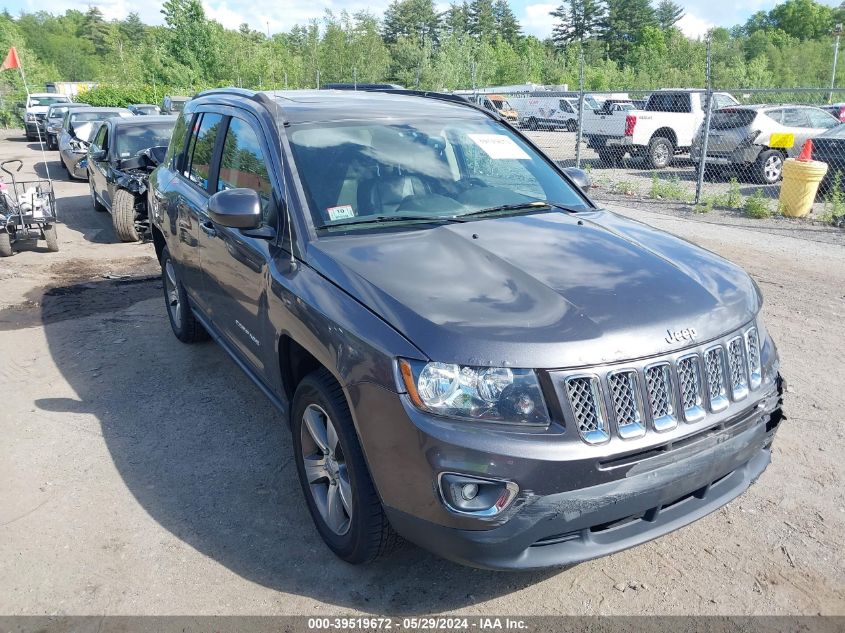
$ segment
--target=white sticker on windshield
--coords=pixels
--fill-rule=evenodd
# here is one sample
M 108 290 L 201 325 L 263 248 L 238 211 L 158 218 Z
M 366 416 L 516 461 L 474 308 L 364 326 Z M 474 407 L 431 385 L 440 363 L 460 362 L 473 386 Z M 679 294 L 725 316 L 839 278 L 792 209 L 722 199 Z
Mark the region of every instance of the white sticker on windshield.
M 496 134 L 468 134 L 469 138 L 485 152 L 490 158 L 498 160 L 505 159 L 530 160 L 530 158 L 525 151 L 521 148 L 508 136 Z
M 351 205 L 342 205 L 328 208 L 327 209 L 330 221 L 333 221 L 351 218 L 355 217 L 355 213 Z

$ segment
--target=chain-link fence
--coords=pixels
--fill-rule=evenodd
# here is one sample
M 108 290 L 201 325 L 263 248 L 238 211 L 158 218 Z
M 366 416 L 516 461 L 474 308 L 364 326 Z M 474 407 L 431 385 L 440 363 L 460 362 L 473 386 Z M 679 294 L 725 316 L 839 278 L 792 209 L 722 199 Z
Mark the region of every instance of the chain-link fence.
M 519 127 L 554 160 L 567 167 L 578 167 L 588 172 L 593 184 L 592 195 L 597 199 L 647 199 L 694 205 L 699 212 L 717 207 L 732 208 L 759 217 L 780 212 L 779 197 L 785 159 L 798 156 L 808 138 L 813 140 L 813 158 L 828 164 L 828 171 L 813 207 L 813 217 L 829 221 L 845 217 L 845 124 L 845 89 L 813 89 L 737 89 L 733 90 L 669 89 L 624 92 L 540 91 L 497 94 L 479 92 L 476 98 L 480 104 L 496 109 Z

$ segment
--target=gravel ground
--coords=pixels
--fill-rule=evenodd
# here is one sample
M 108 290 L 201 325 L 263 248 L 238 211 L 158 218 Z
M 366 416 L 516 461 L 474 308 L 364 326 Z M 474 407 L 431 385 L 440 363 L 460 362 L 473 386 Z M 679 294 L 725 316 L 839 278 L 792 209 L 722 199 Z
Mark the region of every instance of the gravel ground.
M 744 496 L 695 524 L 643 546 L 563 571 L 503 574 L 462 568 L 413 548 L 364 568 L 339 563 L 325 548 L 313 528 L 296 480 L 288 431 L 264 397 L 213 343 L 190 347 L 177 343 L 169 329 L 150 245 L 116 243 L 109 216 L 92 210 L 86 183 L 57 182 L 61 217 L 58 254 L 31 249 L 0 262 L 0 379 L 4 401 L 0 407 L 0 611 L 4 614 L 371 614 L 450 613 L 479 614 L 845 614 L 845 570 L 840 559 L 845 525 L 842 410 L 845 406 L 845 340 L 845 233 L 803 222 L 745 220 L 725 214 L 694 215 L 680 207 L 642 205 L 619 212 L 677 234 L 740 263 L 755 277 L 766 295 L 765 319 L 781 351 L 783 371 L 789 382 L 787 416 L 774 447 L 773 464 Z M 18 137 L 0 139 L 0 159 L 22 157 L 29 168 L 44 173 L 39 154 Z M 52 152 L 51 173 L 61 173 Z

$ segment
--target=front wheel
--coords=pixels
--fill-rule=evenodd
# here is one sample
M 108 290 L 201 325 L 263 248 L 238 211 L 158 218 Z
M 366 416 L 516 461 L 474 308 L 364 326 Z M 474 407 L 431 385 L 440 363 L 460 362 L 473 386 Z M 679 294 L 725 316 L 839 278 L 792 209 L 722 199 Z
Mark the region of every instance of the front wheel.
M 662 169 L 668 166 L 671 162 L 674 155 L 674 146 L 671 140 L 664 137 L 653 137 L 649 143 L 647 153 L 648 160 L 651 167 L 657 169 Z
M 768 150 L 763 152 L 759 155 L 755 164 L 756 175 L 759 182 L 771 185 L 776 183 L 780 180 L 782 176 L 784 160 L 782 154 L 776 150 Z
M 531 131 L 537 131 L 538 129 L 538 124 L 535 118 L 529 118 L 527 122 L 527 128 Z
M 291 410 L 295 460 L 300 481 L 310 513 L 317 529 L 324 542 L 340 559 L 353 564 L 366 563 L 393 549 L 398 544 L 398 537 L 388 522 L 366 465 L 343 391 L 327 370 L 321 369 L 305 377 L 296 389 Z
M 115 233 L 120 240 L 124 242 L 136 242 L 141 238 L 136 225 L 136 212 L 137 198 L 131 193 L 122 189 L 118 189 L 115 193 L 112 208 L 112 220 Z
M 11 242 L 11 238 L 10 234 L 6 231 L 0 231 L 0 257 L 8 257 L 13 254 Z
M 177 277 L 176 269 L 166 246 L 161 256 L 162 279 L 167 310 L 172 329 L 176 337 L 184 343 L 193 343 L 203 341 L 209 338 L 208 334 L 191 310 L 186 291 L 184 287 Z

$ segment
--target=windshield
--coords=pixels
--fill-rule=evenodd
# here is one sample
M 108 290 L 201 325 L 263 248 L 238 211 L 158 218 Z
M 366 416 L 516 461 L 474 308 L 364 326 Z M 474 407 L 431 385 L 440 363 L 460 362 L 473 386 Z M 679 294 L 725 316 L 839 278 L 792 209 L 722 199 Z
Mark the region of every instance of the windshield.
M 506 100 L 500 99 L 492 99 L 491 101 L 498 110 L 513 110 L 513 106 Z
M 158 114 L 158 108 L 155 106 L 137 106 L 134 108 L 137 113 L 148 115 L 153 115 Z
M 53 97 L 30 97 L 30 106 L 48 106 L 57 103 L 68 103 L 69 99 L 64 96 L 57 96 Z
M 116 145 L 117 157 L 121 159 L 130 158 L 151 147 L 164 146 L 168 144 L 175 122 L 176 121 L 150 125 L 131 125 L 118 127 Z
M 383 216 L 415 214 L 434 219 L 458 216 L 504 205 L 528 204 L 533 201 L 544 200 L 564 205 L 585 206 L 585 200 L 552 166 L 505 126 L 486 118 L 476 119 L 413 120 L 398 122 L 352 122 L 296 124 L 288 132 L 292 149 L 312 211 L 315 226 L 322 227 L 359 218 L 373 220 Z

